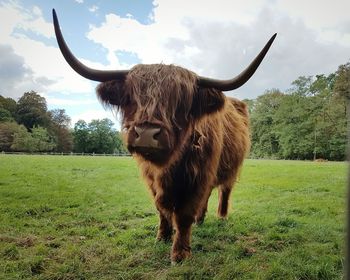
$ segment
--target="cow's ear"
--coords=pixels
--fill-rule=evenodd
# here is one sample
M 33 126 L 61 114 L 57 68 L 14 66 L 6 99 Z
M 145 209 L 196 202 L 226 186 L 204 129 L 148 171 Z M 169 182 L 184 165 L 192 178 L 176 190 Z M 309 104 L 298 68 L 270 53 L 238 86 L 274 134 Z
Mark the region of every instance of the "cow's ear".
M 213 113 L 218 111 L 222 109 L 225 103 L 225 95 L 220 91 L 215 89 L 209 88 L 203 88 L 199 87 L 194 97 L 191 110 L 192 115 L 196 118 L 200 117 L 204 115 Z
M 122 107 L 127 105 L 129 101 L 124 89 L 124 81 L 114 80 L 110 81 L 109 81 L 101 83 L 97 86 L 96 90 L 98 98 L 99 98 L 103 105 L 108 106 L 115 106 Z

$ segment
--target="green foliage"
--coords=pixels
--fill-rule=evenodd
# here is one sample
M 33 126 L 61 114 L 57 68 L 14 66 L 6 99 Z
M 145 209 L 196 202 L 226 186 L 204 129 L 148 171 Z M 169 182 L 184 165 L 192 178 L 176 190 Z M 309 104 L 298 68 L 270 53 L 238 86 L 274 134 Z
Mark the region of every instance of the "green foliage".
M 24 126 L 20 126 L 20 129 L 15 133 L 13 137 L 13 142 L 10 148 L 15 151 L 30 152 L 45 152 L 50 151 L 56 146 L 45 128 L 39 127 L 32 127 L 32 133 L 28 132 Z
M 0 107 L 0 122 L 6 122 L 14 120 L 10 112 L 9 111 L 5 109 Z
M 334 89 L 337 95 L 342 98 L 346 100 L 350 100 L 350 62 L 349 62 L 344 65 L 340 65 L 336 73 L 337 77 L 334 87 Z
M 155 242 L 158 220 L 157 211 L 138 171 L 134 160 L 129 157 L 32 156 L 0 155 L 0 279 L 217 279 L 343 279 L 345 219 L 344 205 L 347 163 L 333 162 L 316 162 L 253 160 L 245 161 L 239 181 L 234 190 L 231 202 L 232 211 L 226 220 L 220 220 L 215 216 L 218 202 L 216 189 L 210 198 L 207 217 L 203 225 L 193 227 L 192 244 L 193 256 L 175 267 L 170 264 L 171 243 Z
M 89 149 L 89 131 L 87 123 L 83 120 L 79 120 L 79 121 L 75 123 L 74 130 L 74 151 L 78 153 L 88 153 Z
M 33 91 L 23 93 L 23 96 L 18 100 L 16 113 L 18 118 L 16 119 L 19 124 L 23 124 L 26 128 L 30 130 L 35 126 L 47 127 L 49 122 L 49 117 L 47 113 L 47 106 L 45 98 L 40 96 L 40 95 Z
M 292 83 L 293 88 L 286 94 L 274 89 L 257 98 L 250 107 L 251 111 L 252 139 L 252 157 L 258 157 L 292 159 L 313 159 L 322 158 L 332 160 L 344 160 L 346 152 L 346 132 L 347 128 L 346 107 L 347 103 L 344 97 L 347 93 L 347 78 L 350 72 L 349 68 L 350 64 L 348 64 L 345 72 L 344 66 L 340 66 L 338 71 L 327 76 L 318 74 L 315 78 L 311 77 L 300 77 Z
M 15 151 L 28 152 L 32 152 L 35 150 L 34 145 L 33 137 L 32 137 L 31 133 L 27 130 L 25 126 L 21 125 L 20 124 L 20 128 L 13 136 L 13 141 L 11 146 L 11 150 Z
M 56 146 L 55 149 L 56 152 L 62 152 L 67 153 L 72 151 L 73 147 L 73 136 L 69 128 L 71 120 L 69 116 L 66 113 L 64 109 L 56 109 L 49 111 L 50 120 L 49 130 L 55 141 Z
M 113 128 L 113 122 L 108 119 L 103 119 L 101 120 L 93 120 L 89 123 L 88 127 L 90 134 L 89 133 L 90 147 L 90 151 L 97 153 L 113 153 L 116 147 L 116 139 L 117 135 L 115 130 Z
M 55 142 L 54 144 L 53 140 L 46 129 L 42 127 L 38 126 L 34 127 L 33 127 L 31 135 L 33 139 L 33 147 L 34 151 L 43 152 L 52 151 L 55 146 Z
M 3 122 L 1 123 L 0 124 L 0 151 L 4 151 L 6 152 L 11 151 L 11 144 L 12 146 L 14 139 L 14 135 L 17 133 L 21 133 L 19 132 L 23 130 L 27 131 L 23 125 L 19 125 L 15 122 Z
M 4 123 L 0 128 L 0 151 L 7 151 L 36 152 L 44 152 L 51 151 L 68 153 L 72 151 L 74 142 L 74 151 L 78 152 L 93 153 L 126 153 L 126 150 L 122 142 L 119 133 L 113 128 L 113 124 L 109 119 L 95 120 L 88 124 L 81 120 L 75 125 L 74 132 L 70 129 L 70 125 L 71 119 L 66 113 L 64 109 L 55 109 L 48 112 L 45 98 L 32 91 L 23 93 L 17 104 L 13 99 L 0 96 L 0 123 Z M 21 128 L 17 123 L 25 125 Z M 15 122 L 12 124 L 8 123 L 11 121 Z
M 274 117 L 277 111 L 281 104 L 282 100 L 284 96 L 278 89 L 273 89 L 258 97 L 254 103 L 254 107 L 250 106 L 252 109 L 251 116 L 252 136 L 251 134 L 252 142 L 252 151 L 256 157 L 262 157 L 266 156 L 271 157 L 275 156 L 279 152 L 278 132 L 276 128 L 275 123 Z
M 125 153 L 126 150 L 123 145 L 120 135 L 113 127 L 113 122 L 108 119 L 104 119 L 100 120 L 92 120 L 88 125 L 84 120 L 80 120 L 75 124 L 74 131 L 74 151 L 81 153 L 81 152 L 88 153 Z
M 16 110 L 17 106 L 16 101 L 11 98 L 6 98 L 0 95 L 0 108 L 7 110 L 9 112 L 10 112 L 12 118 L 15 118 L 16 116 Z

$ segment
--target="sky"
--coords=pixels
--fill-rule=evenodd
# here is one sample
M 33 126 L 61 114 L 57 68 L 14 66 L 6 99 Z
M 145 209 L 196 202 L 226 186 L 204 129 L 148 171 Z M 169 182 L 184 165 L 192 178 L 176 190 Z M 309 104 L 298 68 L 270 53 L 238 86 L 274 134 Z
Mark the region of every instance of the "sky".
M 110 118 L 117 123 L 116 116 L 102 107 L 95 95 L 96 82 L 89 81 L 75 73 L 66 63 L 58 48 L 54 33 L 52 21 L 52 8 L 56 10 L 64 37 L 71 50 L 82 62 L 91 67 L 99 69 L 128 69 L 139 63 L 156 63 L 175 64 L 189 69 L 202 76 L 223 79 L 229 79 L 237 75 L 250 63 L 273 34 L 278 33 L 277 37 L 269 52 L 253 77 L 242 87 L 234 91 L 226 92 L 228 96 L 253 99 L 274 87 L 286 92 L 291 86 L 291 82 L 302 76 L 312 76 L 335 72 L 339 65 L 350 62 L 350 0 L 344 0 L 207 0 L 116 0 L 112 1 L 82 0 L 0 0 L 0 95 L 18 100 L 25 92 L 33 90 L 46 98 L 49 109 L 64 109 L 72 119 L 72 125 L 81 118 L 88 122 L 94 119 Z

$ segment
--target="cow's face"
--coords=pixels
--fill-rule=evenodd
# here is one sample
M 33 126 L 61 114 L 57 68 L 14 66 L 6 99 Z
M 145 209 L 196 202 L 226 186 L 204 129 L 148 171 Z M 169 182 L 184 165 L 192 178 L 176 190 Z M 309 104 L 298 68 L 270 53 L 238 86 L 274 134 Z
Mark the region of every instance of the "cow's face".
M 205 115 L 218 111 L 223 107 L 225 100 L 223 93 L 218 90 L 201 88 L 197 86 L 197 76 L 188 70 L 172 65 L 137 65 L 129 72 L 124 81 L 112 81 L 101 83 L 97 89 L 98 96 L 104 104 L 116 106 L 122 114 L 122 124 L 128 149 L 131 153 L 140 155 L 145 159 L 159 165 L 166 163 L 174 152 L 179 151 L 186 143 L 195 122 Z

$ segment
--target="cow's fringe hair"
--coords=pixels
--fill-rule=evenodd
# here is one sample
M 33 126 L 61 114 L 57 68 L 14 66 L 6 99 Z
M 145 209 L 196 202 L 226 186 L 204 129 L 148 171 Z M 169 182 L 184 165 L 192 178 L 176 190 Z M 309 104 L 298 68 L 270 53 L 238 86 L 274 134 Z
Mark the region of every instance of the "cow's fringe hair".
M 123 93 L 124 89 L 124 81 L 116 80 L 113 80 L 105 82 L 99 84 L 96 89 L 98 99 L 105 109 L 117 110 L 120 109 L 119 105 L 126 102 L 127 97 L 128 96 Z
M 154 64 L 150 65 L 137 65 L 131 69 L 125 82 L 125 89 L 133 101 L 137 104 L 139 111 L 140 119 L 149 120 L 154 116 L 163 122 L 173 122 L 163 124 L 169 128 L 173 125 L 178 125 L 177 121 L 180 113 L 187 120 L 191 109 L 194 95 L 197 88 L 197 75 L 189 70 L 173 65 Z

